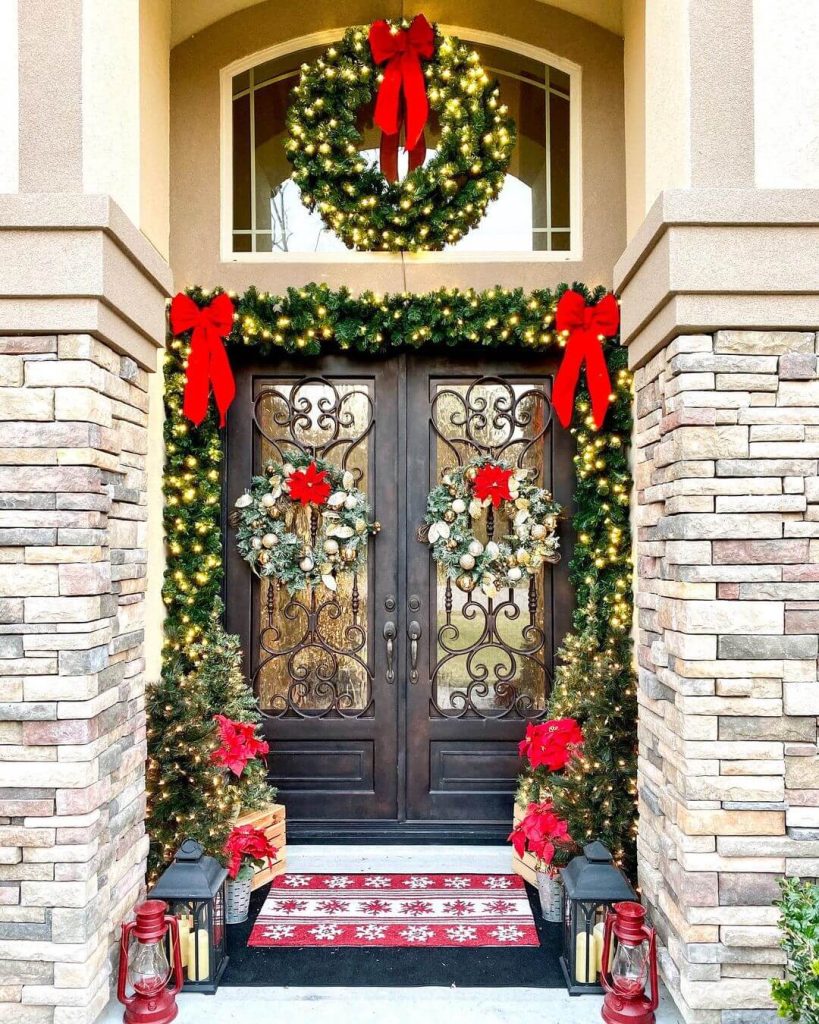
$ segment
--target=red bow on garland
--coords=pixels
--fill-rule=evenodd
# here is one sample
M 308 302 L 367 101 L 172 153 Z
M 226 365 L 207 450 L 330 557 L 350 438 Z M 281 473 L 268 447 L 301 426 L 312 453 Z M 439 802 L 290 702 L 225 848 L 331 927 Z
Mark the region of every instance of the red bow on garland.
M 569 290 L 559 300 L 556 313 L 556 330 L 569 332 L 568 344 L 554 382 L 553 405 L 562 426 L 568 427 L 572 418 L 575 394 L 581 367 L 585 361 L 587 384 L 590 396 L 594 421 L 599 430 L 602 426 L 608 409 L 611 383 L 599 337 L 615 335 L 619 326 L 619 308 L 615 298 L 610 292 L 596 306 L 588 306 L 580 293 Z
M 423 164 L 426 151 L 424 132 L 429 110 L 420 58 L 430 59 L 434 51 L 434 30 L 425 17 L 419 13 L 413 20 L 409 29 L 392 30 L 385 20 L 373 22 L 369 34 L 369 43 L 374 62 L 378 65 L 386 64 L 375 107 L 374 121 L 382 130 L 380 153 L 381 171 L 390 182 L 398 181 L 398 137 L 402 120 L 405 114 L 405 148 L 409 155 L 409 169 L 413 170 Z
M 199 307 L 187 294 L 179 293 L 173 299 L 170 310 L 170 323 L 173 334 L 178 335 L 192 329 L 190 354 L 188 360 L 183 401 L 183 414 L 198 426 L 207 414 L 209 392 L 212 387 L 220 417 L 220 426 L 224 426 L 226 413 L 235 395 L 235 384 L 229 361 L 222 341 L 230 332 L 233 326 L 234 304 L 225 293 L 218 294 L 207 307 Z

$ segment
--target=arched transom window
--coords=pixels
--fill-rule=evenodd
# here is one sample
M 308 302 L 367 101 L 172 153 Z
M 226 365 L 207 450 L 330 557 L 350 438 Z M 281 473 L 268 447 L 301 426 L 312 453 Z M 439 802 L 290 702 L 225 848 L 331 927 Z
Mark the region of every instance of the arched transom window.
M 503 38 L 454 30 L 475 45 L 486 68 L 499 80 L 503 102 L 507 104 L 518 128 L 518 141 L 504 188 L 480 224 L 449 251 L 476 254 L 536 253 L 569 259 L 579 232 L 579 67 L 521 43 L 506 49 Z M 314 44 L 282 52 L 281 46 L 268 59 L 243 61 L 223 70 L 223 115 L 227 153 L 223 151 L 223 257 L 246 259 L 314 254 L 318 257 L 349 252 L 317 215 L 303 207 L 285 153 L 287 107 L 302 64 L 316 59 L 335 39 L 326 35 Z M 378 157 L 379 131 L 372 123 L 372 105 L 359 111 L 363 155 L 374 164 Z M 434 157 L 440 129 L 433 114 L 427 129 L 427 161 Z

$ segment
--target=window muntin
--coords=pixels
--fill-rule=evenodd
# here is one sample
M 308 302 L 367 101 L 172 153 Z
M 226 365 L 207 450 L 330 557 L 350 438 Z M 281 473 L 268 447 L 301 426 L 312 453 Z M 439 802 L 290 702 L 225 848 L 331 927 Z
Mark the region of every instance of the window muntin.
M 485 67 L 500 80 L 501 96 L 518 126 L 518 140 L 504 187 L 480 224 L 448 250 L 467 253 L 564 252 L 571 251 L 571 91 L 569 74 L 529 56 L 492 46 L 476 45 Z M 323 45 L 286 54 L 235 75 L 231 81 L 232 111 L 232 251 L 236 254 L 267 253 L 349 253 L 348 249 L 323 223 L 317 213 L 310 213 L 302 204 L 285 155 L 286 117 L 290 93 L 298 78 L 300 66 L 317 58 L 327 47 Z M 358 112 L 364 155 L 371 164 L 377 162 L 380 131 L 372 123 L 372 104 Z M 440 128 L 433 113 L 427 127 L 427 160 L 433 159 Z M 406 173 L 406 157 L 402 150 L 398 172 Z

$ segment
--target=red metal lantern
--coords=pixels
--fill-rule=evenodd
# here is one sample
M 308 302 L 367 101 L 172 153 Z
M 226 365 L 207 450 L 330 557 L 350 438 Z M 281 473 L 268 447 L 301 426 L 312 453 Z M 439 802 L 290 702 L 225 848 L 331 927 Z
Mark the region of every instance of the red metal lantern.
M 167 903 L 157 900 L 148 900 L 136 907 L 136 921 L 122 924 L 117 994 L 119 1001 L 125 1005 L 124 1024 L 169 1024 L 177 1015 L 176 995 L 184 983 L 177 922 L 168 912 Z M 166 940 L 169 935 L 174 967 L 169 964 L 166 952 Z M 125 995 L 128 984 L 133 989 L 134 995 Z M 167 986 L 173 972 L 173 986 Z
M 645 924 L 646 910 L 638 903 L 629 901 L 615 904 L 612 912 L 608 913 L 605 923 L 602 958 L 601 983 L 605 993 L 602 1017 L 606 1024 L 655 1024 L 655 1012 L 659 1003 L 659 993 L 655 930 Z M 612 935 L 618 940 L 612 959 L 611 953 Z M 651 996 L 646 995 L 646 983 L 650 983 Z

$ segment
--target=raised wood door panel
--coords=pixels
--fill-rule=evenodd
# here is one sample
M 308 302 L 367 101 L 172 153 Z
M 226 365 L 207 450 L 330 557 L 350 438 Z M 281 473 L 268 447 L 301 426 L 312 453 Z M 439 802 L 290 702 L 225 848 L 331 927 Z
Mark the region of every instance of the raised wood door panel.
M 226 590 L 228 625 L 242 636 L 249 678 L 258 696 L 271 749 L 268 761 L 270 776 L 280 790 L 292 820 L 395 819 L 399 811 L 396 778 L 398 681 L 387 681 L 383 632 L 386 599 L 397 594 L 398 558 L 397 465 L 396 461 L 398 361 L 365 361 L 334 356 L 308 367 L 303 360 L 281 360 L 272 365 L 247 362 L 237 367 L 237 392 L 228 427 L 226 502 L 228 510 L 269 458 L 282 461 L 289 452 L 303 451 L 353 471 L 383 525 L 381 534 L 369 543 L 366 571 L 353 578 L 344 576 L 335 595 L 323 588 L 291 596 L 284 588 L 253 576 L 236 552 L 234 538 L 228 529 Z
M 572 503 L 572 445 L 569 433 L 553 427 L 550 396 L 554 366 L 534 357 L 497 361 L 444 358 L 415 359 L 408 367 L 407 477 L 408 489 L 407 593 L 418 609 L 407 614 L 419 624 L 417 683 L 407 686 L 407 819 L 485 823 L 507 821 L 519 765 L 517 747 L 528 721 L 543 718 L 551 684 L 555 643 L 569 629 L 573 604 L 566 567 L 572 546 L 568 517 L 560 522 L 561 562 L 545 566 L 528 590 L 520 587 L 491 599 L 477 591 L 465 595 L 432 561 L 427 546 L 412 535 L 423 518 L 428 490 L 439 482 L 447 467 L 461 465 L 480 454 L 534 469 L 538 483 L 551 490 L 567 511 Z M 497 519 L 495 539 L 507 531 L 509 524 Z M 486 523 L 479 527 L 479 539 L 486 542 Z

